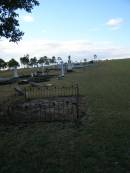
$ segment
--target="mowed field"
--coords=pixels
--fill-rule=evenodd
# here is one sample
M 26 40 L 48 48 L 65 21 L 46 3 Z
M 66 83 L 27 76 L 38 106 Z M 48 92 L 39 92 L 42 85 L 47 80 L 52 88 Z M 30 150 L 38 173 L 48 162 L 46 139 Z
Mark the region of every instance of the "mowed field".
M 52 79 L 49 83 L 60 85 L 69 85 L 73 83 L 78 83 L 80 88 L 80 93 L 86 97 L 86 116 L 83 117 L 79 128 L 76 127 L 74 123 L 46 123 L 24 124 L 15 126 L 11 126 L 0 125 L 0 173 L 45 173 L 130 173 L 130 59 L 127 60 L 121 60 L 107 61 L 84 69 L 76 70 L 75 72 L 67 74 L 63 80 Z M 14 85 L 8 86 L 0 86 L 0 100 L 12 93 Z

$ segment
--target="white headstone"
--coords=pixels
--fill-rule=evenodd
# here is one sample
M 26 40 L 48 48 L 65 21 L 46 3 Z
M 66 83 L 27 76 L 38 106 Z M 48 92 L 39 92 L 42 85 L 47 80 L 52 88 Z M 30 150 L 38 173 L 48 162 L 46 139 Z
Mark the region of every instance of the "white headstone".
M 67 69 L 68 71 L 72 71 L 73 67 L 72 63 L 71 62 L 71 57 L 69 55 L 68 60 L 68 65 Z
M 34 75 L 32 71 L 31 76 L 32 78 Z
M 14 68 L 14 77 L 17 78 L 18 76 L 17 68 Z
M 61 63 L 61 76 L 64 77 L 64 65 L 62 60 Z

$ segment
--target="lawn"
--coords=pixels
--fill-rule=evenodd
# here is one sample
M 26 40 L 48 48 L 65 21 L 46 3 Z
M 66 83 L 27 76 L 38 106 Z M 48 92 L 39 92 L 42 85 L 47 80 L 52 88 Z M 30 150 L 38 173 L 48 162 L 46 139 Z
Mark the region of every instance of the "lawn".
M 60 85 L 65 85 L 75 83 L 79 83 L 80 89 L 80 93 L 86 97 L 86 116 L 83 117 L 80 127 L 78 128 L 72 123 L 45 123 L 25 124 L 14 126 L 8 126 L 0 125 L 0 173 L 44 173 L 119 173 L 130 173 L 130 59 L 127 60 L 116 60 L 103 62 L 94 66 L 89 67 L 85 69 L 81 69 L 66 75 L 64 80 L 57 80 L 56 78 L 52 79 L 49 83 Z M 8 86 L 0 86 L 0 89 L 1 101 L 5 95 L 8 96 L 13 90 L 14 85 Z

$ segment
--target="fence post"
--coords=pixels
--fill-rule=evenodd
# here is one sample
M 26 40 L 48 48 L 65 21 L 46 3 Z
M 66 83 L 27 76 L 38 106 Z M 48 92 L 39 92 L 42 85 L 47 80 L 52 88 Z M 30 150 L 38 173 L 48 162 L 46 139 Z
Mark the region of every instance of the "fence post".
M 76 99 L 77 105 L 76 103 L 77 115 L 77 121 L 79 118 L 79 87 L 77 83 L 76 85 L 76 91 L 77 91 L 76 95 Z

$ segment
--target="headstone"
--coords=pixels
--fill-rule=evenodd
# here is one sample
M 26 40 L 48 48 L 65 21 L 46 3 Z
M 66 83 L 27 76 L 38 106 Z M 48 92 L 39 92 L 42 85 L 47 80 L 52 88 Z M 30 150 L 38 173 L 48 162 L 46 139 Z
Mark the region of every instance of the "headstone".
M 31 77 L 34 77 L 33 71 L 31 74 Z
M 64 65 L 62 60 L 61 63 L 61 76 L 64 77 Z
M 14 68 L 14 78 L 20 77 L 18 75 L 17 68 Z
M 69 55 L 68 60 L 68 64 L 67 71 L 72 71 L 73 70 L 73 66 L 71 62 L 71 57 Z

